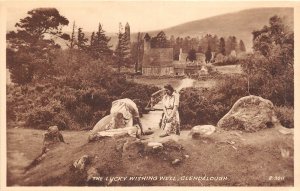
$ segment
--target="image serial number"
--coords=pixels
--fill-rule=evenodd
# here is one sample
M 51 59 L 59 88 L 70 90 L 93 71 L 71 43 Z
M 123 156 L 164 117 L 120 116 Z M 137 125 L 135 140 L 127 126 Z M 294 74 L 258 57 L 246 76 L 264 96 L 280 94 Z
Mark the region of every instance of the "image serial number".
M 269 180 L 280 181 L 282 181 L 286 178 L 283 176 L 269 176 Z

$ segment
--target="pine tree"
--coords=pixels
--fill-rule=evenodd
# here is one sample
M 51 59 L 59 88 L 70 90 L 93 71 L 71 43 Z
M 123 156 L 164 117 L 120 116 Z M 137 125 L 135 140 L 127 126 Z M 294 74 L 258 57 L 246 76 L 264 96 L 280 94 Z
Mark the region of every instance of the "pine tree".
M 106 36 L 101 24 L 99 22 L 98 28 L 98 32 L 97 30 L 96 35 L 93 31 L 91 38 L 90 52 L 94 58 L 98 59 L 104 56 L 110 56 L 112 53 L 111 46 L 108 44 L 111 38 L 110 38 Z
M 91 38 L 90 41 L 90 47 L 93 47 L 94 46 L 95 36 L 95 32 L 92 32 Z
M 212 55 L 211 48 L 209 44 L 207 50 L 205 53 L 205 62 L 208 63 L 211 61 Z
M 196 52 L 194 49 L 191 49 L 188 53 L 188 59 L 191 61 L 193 61 L 197 59 Z
M 220 38 L 219 51 L 220 53 L 225 56 L 226 54 L 225 45 L 225 41 L 223 37 Z
M 135 72 L 141 71 L 141 62 L 143 54 L 143 34 L 139 32 L 138 31 L 137 40 L 137 41 L 132 44 L 132 57 L 135 64 Z
M 121 22 L 119 25 L 118 42 L 118 44 L 115 51 L 117 66 L 118 64 L 119 72 L 120 72 L 121 65 L 122 66 L 130 66 L 132 63 L 131 47 L 130 36 L 130 28 L 128 22 L 126 25 L 124 34 L 122 31 L 123 29 Z
M 237 51 L 238 49 L 237 40 L 235 36 L 229 36 L 227 40 L 225 45 L 226 55 L 230 55 L 230 54 L 233 50 Z
M 75 29 L 76 25 L 75 27 L 75 20 L 73 23 L 72 32 L 69 42 L 71 43 L 67 46 L 71 49 L 73 49 L 76 43 L 75 34 Z
M 163 31 L 162 31 L 158 33 L 156 37 L 156 44 L 157 48 L 166 48 L 168 47 L 168 43 L 166 35 Z
M 85 38 L 85 34 L 82 32 L 82 28 L 78 28 L 77 43 L 78 49 L 83 50 L 87 49 L 86 48 L 86 43 L 88 40 L 89 39 Z

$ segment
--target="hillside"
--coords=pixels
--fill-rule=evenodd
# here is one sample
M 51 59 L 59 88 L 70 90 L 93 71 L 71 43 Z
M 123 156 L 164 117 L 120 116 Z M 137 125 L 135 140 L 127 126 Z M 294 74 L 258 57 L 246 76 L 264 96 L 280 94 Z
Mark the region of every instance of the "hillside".
M 238 12 L 227 14 L 217 16 L 199 20 L 194 21 L 182 24 L 169 28 L 163 30 L 168 36 L 172 36 L 170 35 L 186 37 L 184 36 L 200 36 L 204 35 L 208 33 L 214 34 L 225 37 L 232 35 L 236 36 L 239 39 L 243 40 L 248 51 L 252 46 L 252 31 L 255 30 L 260 29 L 269 22 L 269 18 L 276 14 L 279 16 L 284 17 L 286 24 L 290 26 L 293 31 L 294 20 L 293 17 L 293 8 L 258 8 L 256 9 L 250 9 Z M 157 34 L 160 30 L 150 32 L 151 35 Z
M 157 31 L 141 31 L 143 34 L 148 32 L 151 36 L 155 36 L 159 31 L 163 30 L 169 37 L 173 35 L 176 37 L 180 36 L 183 37 L 188 36 L 192 37 L 201 36 L 209 33 L 218 35 L 220 37 L 226 37 L 234 35 L 239 39 L 242 39 L 244 42 L 247 50 L 250 50 L 252 46 L 252 31 L 260 29 L 269 22 L 269 18 L 277 14 L 279 16 L 283 17 L 287 25 L 293 30 L 294 23 L 293 12 L 294 12 L 293 8 L 258 8 L 254 9 L 250 9 L 232 13 L 220 15 L 203 19 L 193 21 L 185 23 L 170 28 L 155 30 Z M 114 49 L 117 43 L 117 33 L 106 33 L 107 36 L 111 37 L 110 45 L 112 45 L 112 49 Z M 137 37 L 137 33 L 131 33 L 131 41 L 135 41 Z M 84 31 L 86 35 L 86 37 L 90 38 L 92 32 L 88 31 L 89 32 Z M 64 47 L 65 47 L 65 43 L 58 42 Z

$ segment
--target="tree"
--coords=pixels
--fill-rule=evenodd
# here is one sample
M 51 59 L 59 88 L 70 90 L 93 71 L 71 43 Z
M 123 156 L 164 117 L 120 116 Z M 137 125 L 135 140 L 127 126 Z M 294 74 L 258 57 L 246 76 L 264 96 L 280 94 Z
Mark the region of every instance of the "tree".
M 75 20 L 73 23 L 72 32 L 71 36 L 69 40 L 70 44 L 67 44 L 67 46 L 71 49 L 73 49 L 76 43 L 77 43 L 75 37 Z
M 225 56 L 226 54 L 225 45 L 225 41 L 223 37 L 220 38 L 219 51 L 220 53 Z
M 244 52 L 246 52 L 246 49 L 243 41 L 241 40 L 240 39 L 239 46 L 239 51 Z
M 207 51 L 205 53 L 205 62 L 208 63 L 211 61 L 212 55 L 211 49 L 209 45 L 208 46 Z
M 196 52 L 195 49 L 191 49 L 188 53 L 188 58 L 190 61 L 194 61 L 197 60 Z
M 99 22 L 98 29 L 95 36 L 95 33 L 92 34 L 91 38 L 91 42 L 90 53 L 91 53 L 93 57 L 97 59 L 102 57 L 109 56 L 112 54 L 111 46 L 109 45 L 109 41 L 112 39 L 105 35 L 105 32 L 102 27 L 101 22 L 100 24 Z
M 40 40 L 44 40 L 46 34 L 47 35 L 59 37 L 65 39 L 69 39 L 69 35 L 62 33 L 62 27 L 69 24 L 69 21 L 64 17 L 60 15 L 57 9 L 53 8 L 38 8 L 28 12 L 29 16 L 25 17 L 25 18 L 20 20 L 15 26 L 18 28 L 17 33 L 13 31 L 9 32 L 7 36 L 9 40 L 14 40 L 12 39 L 18 38 L 17 40 L 23 41 L 23 44 L 17 44 L 20 46 L 24 46 L 26 47 L 35 45 Z
M 48 77 L 53 75 L 53 65 L 51 55 L 55 49 L 60 48 L 60 46 L 55 43 L 54 38 L 60 38 L 67 40 L 70 38 L 68 34 L 62 33 L 62 26 L 68 25 L 69 21 L 64 17 L 60 15 L 57 9 L 53 8 L 38 8 L 40 9 L 35 9 L 28 12 L 28 16 L 16 23 L 17 31 L 10 31 L 7 35 L 7 39 L 8 49 L 10 49 L 14 52 L 11 56 L 16 58 L 8 58 L 7 66 L 12 74 L 12 81 L 18 83 L 22 81 L 21 79 L 29 79 L 25 81 L 28 83 L 35 78 L 40 79 Z M 21 58 L 26 54 L 26 62 L 21 61 Z M 24 71 L 23 75 L 19 75 L 17 71 Z M 11 61 L 16 61 L 15 64 Z M 16 60 L 20 60 L 19 62 Z M 26 70 L 22 69 L 26 68 Z M 14 74 L 12 73 L 17 72 Z
M 32 63 L 33 61 L 31 56 L 25 53 L 21 52 L 22 53 L 17 53 L 13 51 L 10 49 L 6 49 L 6 63 L 8 64 L 11 75 L 12 76 L 10 76 L 13 82 L 18 84 L 23 85 L 31 82 L 33 78 L 33 67 Z
M 279 17 L 275 15 L 276 16 L 271 17 L 269 21 L 269 26 L 264 26 L 263 29 L 254 31 L 252 32 L 253 36 L 253 46 L 254 50 L 261 52 L 264 56 L 268 56 L 273 46 L 276 45 L 282 46 L 285 42 L 287 37 L 288 34 L 289 36 L 288 30 L 289 30 L 283 23 L 282 19 Z
M 141 71 L 141 62 L 143 55 L 143 34 L 139 32 L 138 31 L 137 40 L 137 41 L 132 44 L 132 57 L 135 64 L 135 72 Z
M 237 44 L 237 40 L 235 36 L 229 36 L 226 42 L 225 51 L 226 49 L 226 55 L 230 55 L 233 50 L 237 52 L 237 48 L 238 48 Z
M 115 51 L 116 61 L 119 71 L 120 73 L 121 66 L 131 66 L 132 62 L 131 48 L 130 35 L 130 31 L 129 24 L 127 23 L 125 28 L 125 32 L 124 33 L 122 32 L 123 28 L 121 23 L 119 24 L 118 43 Z
M 77 41 L 77 43 L 78 49 L 83 50 L 85 50 L 87 47 L 86 42 L 87 44 L 88 40 L 85 36 L 86 35 L 82 32 L 82 28 L 78 28 Z
M 255 51 L 253 56 L 244 60 L 242 64 L 243 69 L 252 81 L 252 85 L 249 89 L 255 94 L 269 99 L 277 105 L 289 105 L 293 106 L 294 102 L 294 33 L 285 26 L 281 18 L 277 16 L 274 16 L 270 18 L 269 26 L 265 26 L 260 30 L 253 31 L 253 46 Z
M 90 47 L 93 47 L 94 46 L 95 36 L 95 32 L 92 32 L 90 40 Z
M 151 40 L 151 47 L 154 48 L 168 48 L 169 46 L 169 45 L 166 35 L 163 31 L 161 31 L 156 35 L 158 36 L 153 37 Z

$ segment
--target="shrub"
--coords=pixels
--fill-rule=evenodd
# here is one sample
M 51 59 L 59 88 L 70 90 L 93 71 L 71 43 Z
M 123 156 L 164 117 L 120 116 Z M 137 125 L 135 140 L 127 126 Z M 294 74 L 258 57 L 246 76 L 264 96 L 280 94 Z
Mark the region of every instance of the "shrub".
M 283 106 L 279 107 L 281 106 L 276 106 L 275 109 L 276 115 L 282 125 L 288 128 L 294 128 L 294 108 L 292 107 Z
M 189 128 L 193 126 L 198 125 L 210 124 L 215 125 L 229 110 L 231 108 L 222 103 L 212 97 L 212 92 L 206 89 L 185 88 L 187 89 L 182 90 L 180 98 L 180 105 L 179 110 L 181 121 L 182 128 Z
M 217 62 L 213 63 L 213 65 L 218 66 L 233 65 L 238 64 L 239 60 L 236 56 L 228 55 L 230 56 L 223 56 L 225 57 L 219 56 L 218 56 L 216 61 Z

